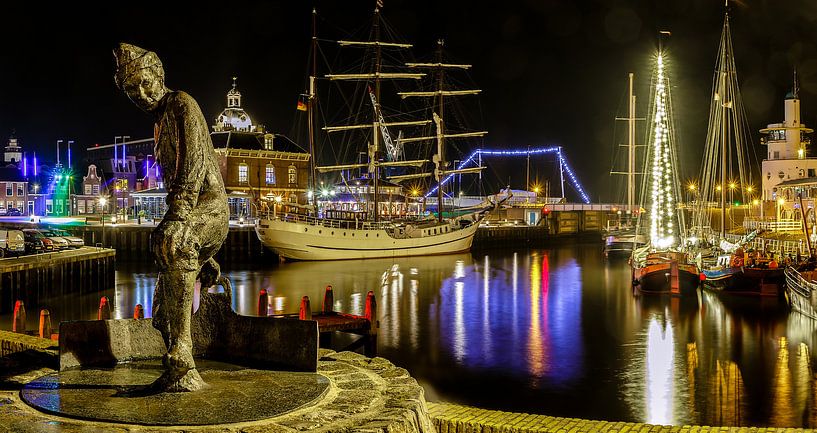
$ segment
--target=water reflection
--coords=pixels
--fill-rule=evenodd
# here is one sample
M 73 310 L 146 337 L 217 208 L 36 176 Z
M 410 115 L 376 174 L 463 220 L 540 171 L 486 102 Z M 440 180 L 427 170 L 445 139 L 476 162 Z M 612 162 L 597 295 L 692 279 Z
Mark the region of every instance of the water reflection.
M 563 245 L 556 248 L 413 258 L 311 263 L 235 263 L 222 266 L 234 285 L 233 305 L 240 314 L 255 315 L 260 289 L 269 292 L 267 310 L 276 314 L 297 312 L 301 296 L 309 295 L 314 309 L 319 309 L 326 285 L 333 285 L 336 310 L 362 315 L 367 291 L 375 292 L 381 325 L 377 353 L 410 370 L 430 393 L 444 399 L 483 407 L 563 416 L 658 423 L 726 425 L 817 426 L 817 384 L 812 367 L 817 322 L 790 314 L 777 299 L 722 298 L 705 291 L 693 298 L 633 297 L 627 262 L 603 261 L 597 245 Z M 156 275 L 151 264 L 119 263 L 115 287 L 99 293 L 55 296 L 44 300 L 56 320 L 95 318 L 100 294 L 112 297 L 115 317 L 129 317 L 138 302 L 150 316 Z M 36 327 L 36 307 L 29 306 L 30 328 Z M 0 315 L 0 327 L 9 328 L 10 317 Z

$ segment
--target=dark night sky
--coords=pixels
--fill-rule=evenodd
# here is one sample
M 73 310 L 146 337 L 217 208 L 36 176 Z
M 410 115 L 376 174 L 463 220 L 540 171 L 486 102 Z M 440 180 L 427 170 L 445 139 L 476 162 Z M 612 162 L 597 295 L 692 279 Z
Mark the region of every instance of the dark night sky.
M 627 72 L 636 72 L 639 115 L 645 115 L 652 56 L 657 48 L 657 31 L 665 29 L 673 33 L 667 45 L 684 179 L 695 176 L 705 136 L 713 69 L 723 18 L 723 5 L 721 0 L 585 1 L 530 0 L 497 2 L 402 0 L 385 0 L 384 16 L 402 38 L 415 44 L 415 56 L 430 52 L 436 39 L 444 37 L 448 51 L 458 60 L 474 64 L 470 79 L 484 90 L 480 99 L 484 128 L 490 131 L 484 147 L 501 148 L 561 144 L 594 201 L 611 199 L 609 176 L 616 126 L 613 117 L 623 114 Z M 25 148 L 53 158 L 54 142 L 60 138 L 72 138 L 82 147 L 111 142 L 116 134 L 142 138 L 152 135 L 152 122 L 114 88 L 111 49 L 122 40 L 156 51 L 166 67 L 168 87 L 188 91 L 198 100 L 209 121 L 223 108 L 233 74 L 238 76 L 246 110 L 271 131 L 288 134 L 294 129 L 296 96 L 304 90 L 312 4 L 316 4 L 321 15 L 321 37 L 333 37 L 341 28 L 350 31 L 367 27 L 374 0 L 314 2 L 299 0 L 287 2 L 225 2 L 218 6 L 182 6 L 169 2 L 117 2 L 117 6 L 86 6 L 74 1 L 50 5 L 34 2 L 14 2 L 3 7 L 0 32 L 4 46 L 0 56 L 0 138 L 15 129 Z M 793 67 L 799 71 L 804 123 L 817 126 L 817 3 L 813 0 L 746 0 L 731 5 L 731 19 L 738 71 L 752 131 L 782 120 L 783 97 L 791 88 Z

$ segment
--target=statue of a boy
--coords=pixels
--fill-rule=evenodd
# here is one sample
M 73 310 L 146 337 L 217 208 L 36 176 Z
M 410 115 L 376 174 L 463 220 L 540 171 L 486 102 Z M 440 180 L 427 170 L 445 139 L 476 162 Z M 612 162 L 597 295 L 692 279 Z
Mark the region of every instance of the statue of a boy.
M 212 258 L 227 237 L 229 214 L 225 190 L 204 116 L 195 100 L 183 91 L 172 91 L 165 86 L 163 65 L 155 53 L 123 42 L 114 52 L 117 64 L 115 78 L 117 86 L 124 91 L 131 101 L 154 118 L 155 156 L 162 169 L 164 184 L 167 190 L 167 211 L 162 221 L 152 233 L 151 242 L 159 273 L 153 300 L 153 325 L 161 332 L 167 347 L 163 362 L 166 371 L 152 386 L 158 391 L 194 391 L 205 385 L 195 367 L 191 331 L 192 302 L 195 282 L 203 266 L 217 272 L 218 266 Z

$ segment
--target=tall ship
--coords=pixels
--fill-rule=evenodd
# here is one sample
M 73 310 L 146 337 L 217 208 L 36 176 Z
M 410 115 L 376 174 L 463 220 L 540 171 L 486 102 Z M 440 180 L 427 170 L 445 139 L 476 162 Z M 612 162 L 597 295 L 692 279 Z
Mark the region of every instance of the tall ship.
M 365 160 L 330 166 L 317 166 L 315 155 L 317 41 L 313 9 L 312 66 L 305 106 L 308 123 L 309 145 L 312 163 L 308 206 L 288 206 L 273 203 L 272 210 L 256 221 L 255 230 L 262 244 L 283 258 L 297 260 L 325 260 L 358 259 L 446 254 L 468 251 L 480 222 L 497 203 L 487 203 L 444 216 L 442 183 L 456 174 L 478 172 L 484 168 L 448 169 L 445 152 L 447 139 L 484 136 L 486 131 L 452 133 L 446 132 L 445 119 L 446 99 L 457 96 L 476 95 L 480 90 L 446 88 L 444 78 L 447 71 L 469 69 L 470 65 L 448 63 L 443 60 L 443 43 L 439 42 L 435 61 L 425 63 L 405 62 L 400 70 L 384 68 L 385 50 L 393 58 L 392 52 L 411 48 L 411 44 L 383 41 L 381 37 L 381 1 L 374 8 L 373 25 L 369 40 L 363 41 L 342 40 L 337 42 L 341 48 L 362 49 L 372 57 L 364 63 L 366 68 L 353 73 L 326 74 L 321 78 L 333 82 L 352 82 L 363 88 L 361 102 L 349 119 L 358 122 L 348 125 L 326 126 L 321 129 L 329 135 L 339 133 L 349 138 L 344 155 L 364 156 Z M 390 119 L 392 112 L 381 107 L 381 83 L 394 80 L 418 81 L 432 77 L 436 86 L 428 90 L 398 92 L 399 98 L 427 100 L 432 108 L 431 118 L 414 120 L 402 118 Z M 426 213 L 418 187 L 408 195 L 401 183 L 430 177 L 436 180 L 438 193 L 436 215 Z M 328 187 L 316 181 L 318 173 L 333 173 L 340 176 L 340 182 Z M 434 155 L 405 152 L 403 146 L 410 143 L 435 143 L 424 147 Z M 394 131 L 400 128 L 419 130 L 423 127 L 427 133 L 404 137 L 402 130 L 395 135 Z M 417 157 L 407 160 L 406 153 Z
M 724 22 L 713 82 L 711 103 L 705 152 L 701 167 L 700 188 L 695 188 L 696 195 L 693 207 L 693 225 L 691 233 L 701 269 L 703 287 L 714 291 L 756 295 L 775 296 L 782 294 L 785 282 L 783 268 L 767 266 L 770 261 L 761 259 L 756 251 L 750 251 L 753 239 L 760 233 L 756 230 L 748 232 L 732 221 L 740 220 L 740 203 L 751 203 L 757 192 L 751 169 L 759 165 L 755 155 L 738 81 L 732 42 L 728 10 L 724 15 Z M 727 241 L 727 232 L 740 237 L 735 241 Z M 736 232 L 731 227 L 737 226 Z
M 698 267 L 690 261 L 684 249 L 684 215 L 679 205 L 680 187 L 675 139 L 672 118 L 672 111 L 669 82 L 664 69 L 665 54 L 660 47 L 657 56 L 650 130 L 648 151 L 645 166 L 644 184 L 642 198 L 648 197 L 646 208 L 649 215 L 649 240 L 647 244 L 634 250 L 630 260 L 634 292 L 648 294 L 664 294 L 676 296 L 694 296 L 699 285 Z M 640 212 L 637 225 L 637 232 L 644 220 Z M 662 38 L 669 32 L 662 32 Z

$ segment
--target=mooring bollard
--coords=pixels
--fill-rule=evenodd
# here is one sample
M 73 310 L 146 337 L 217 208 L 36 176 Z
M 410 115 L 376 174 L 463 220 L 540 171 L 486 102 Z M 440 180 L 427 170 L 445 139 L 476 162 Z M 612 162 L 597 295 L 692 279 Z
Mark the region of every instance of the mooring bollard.
M 50 339 L 52 332 L 50 313 L 48 309 L 43 309 L 40 311 L 39 326 L 39 337 L 41 338 Z
M 322 312 L 325 314 L 333 312 L 334 300 L 333 293 L 333 289 L 331 285 L 327 285 L 325 291 L 323 302 L 323 307 Z
M 21 300 L 16 300 L 13 315 L 13 320 L 12 331 L 16 333 L 25 333 L 26 329 L 26 314 L 24 302 Z
M 310 305 L 310 300 L 308 296 L 303 296 L 301 301 L 299 313 L 299 320 L 312 320 L 312 313 Z
M 133 318 L 136 319 L 144 319 L 144 308 L 141 304 L 137 304 L 134 309 L 134 314 Z
M 267 291 L 265 289 L 261 289 L 259 295 L 257 310 L 257 315 L 263 317 L 268 316 L 268 309 L 269 303 L 268 299 L 269 299 Z
M 377 319 L 377 309 L 375 297 L 373 291 L 368 291 L 366 298 L 365 304 L 364 317 L 371 322 L 369 334 L 377 334 L 379 323 Z
M 111 319 L 111 314 L 109 302 L 107 296 L 101 296 L 100 300 L 98 312 L 98 320 L 107 320 Z

